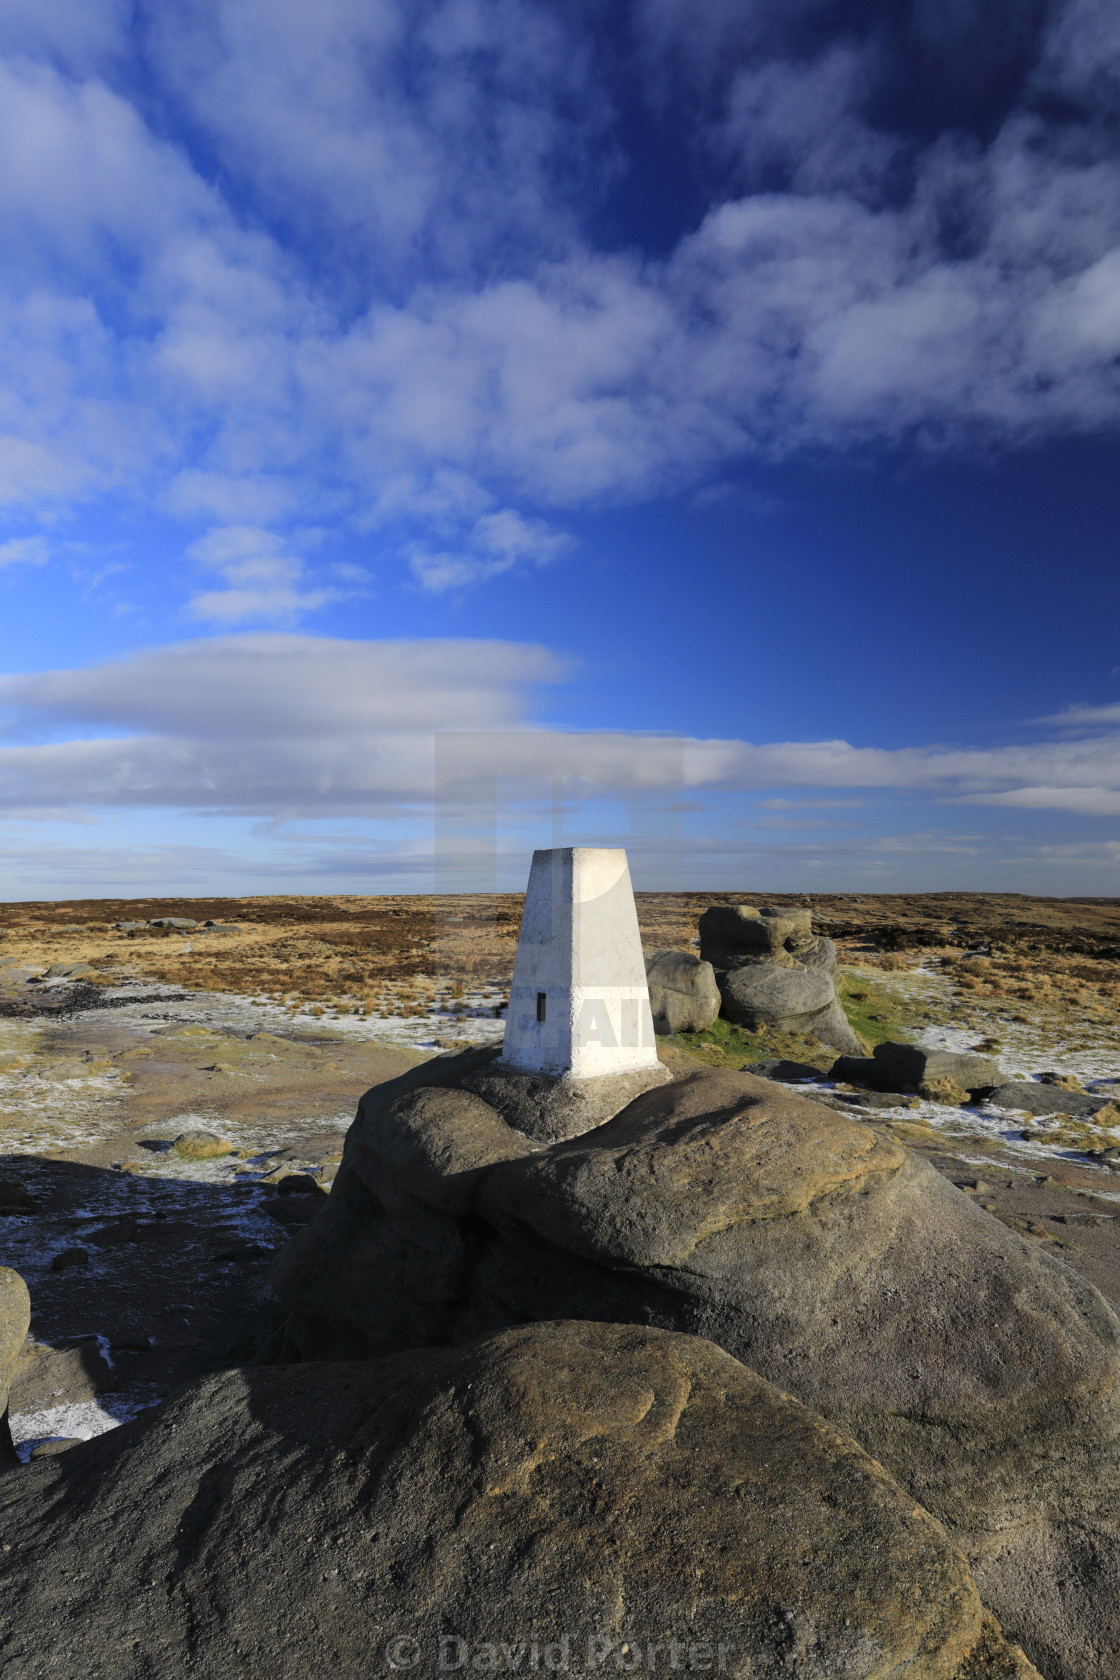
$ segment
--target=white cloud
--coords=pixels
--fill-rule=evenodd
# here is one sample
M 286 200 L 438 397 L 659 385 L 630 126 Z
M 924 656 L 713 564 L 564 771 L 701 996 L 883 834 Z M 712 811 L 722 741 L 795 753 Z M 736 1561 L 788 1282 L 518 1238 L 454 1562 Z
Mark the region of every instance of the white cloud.
M 21 563 L 26 564 L 39 565 L 45 563 L 49 557 L 49 551 L 45 540 L 39 536 L 22 538 L 14 538 L 0 544 L 0 567 Z
M 430 552 L 417 545 L 411 552 L 411 566 L 416 579 L 429 591 L 440 592 L 479 583 L 510 571 L 522 564 L 538 567 L 551 563 L 569 544 L 569 539 L 540 520 L 529 520 L 509 509 L 502 509 L 478 519 L 468 537 L 469 549 L 463 552 Z
M 1063 811 L 1092 816 L 1120 816 L 1120 788 L 1084 787 L 1027 787 L 969 796 L 963 802 L 980 803 L 1026 809 L 1043 809 Z
M 226 627 L 250 621 L 290 623 L 354 592 L 331 587 L 303 588 L 305 569 L 303 561 L 288 553 L 288 545 L 277 534 L 254 526 L 216 527 L 189 547 L 187 553 L 222 575 L 227 587 L 195 594 L 186 609 L 192 617 Z

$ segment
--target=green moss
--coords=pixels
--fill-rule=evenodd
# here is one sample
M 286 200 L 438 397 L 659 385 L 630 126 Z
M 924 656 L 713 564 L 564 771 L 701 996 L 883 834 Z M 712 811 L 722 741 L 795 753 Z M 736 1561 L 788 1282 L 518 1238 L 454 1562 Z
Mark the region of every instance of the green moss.
M 720 1019 L 704 1032 L 670 1035 L 661 1042 L 710 1067 L 741 1068 L 749 1062 L 780 1057 L 810 1063 L 827 1070 L 838 1052 L 808 1035 L 785 1033 L 767 1029 L 751 1032 Z M 910 1006 L 887 987 L 862 975 L 841 975 L 840 997 L 851 1025 L 870 1047 L 887 1040 L 907 1041 L 917 1028 Z
M 915 1030 L 912 1007 L 885 986 L 867 978 L 865 974 L 854 975 L 846 972 L 841 974 L 840 997 L 846 1014 L 853 1028 L 871 1047 L 888 1040 L 905 1042 L 911 1038 Z
M 720 1018 L 704 1032 L 669 1035 L 660 1041 L 706 1066 L 740 1069 L 749 1062 L 780 1057 L 815 1064 L 826 1070 L 837 1052 L 807 1035 L 785 1033 L 766 1029 L 750 1032 Z

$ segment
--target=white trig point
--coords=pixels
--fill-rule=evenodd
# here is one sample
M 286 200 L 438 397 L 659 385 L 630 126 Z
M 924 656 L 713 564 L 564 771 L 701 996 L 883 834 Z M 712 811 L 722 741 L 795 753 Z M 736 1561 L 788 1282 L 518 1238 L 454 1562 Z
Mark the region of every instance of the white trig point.
M 586 1078 L 659 1068 L 642 948 L 625 849 L 576 847 L 534 851 L 521 926 L 500 1066 L 512 1072 Z

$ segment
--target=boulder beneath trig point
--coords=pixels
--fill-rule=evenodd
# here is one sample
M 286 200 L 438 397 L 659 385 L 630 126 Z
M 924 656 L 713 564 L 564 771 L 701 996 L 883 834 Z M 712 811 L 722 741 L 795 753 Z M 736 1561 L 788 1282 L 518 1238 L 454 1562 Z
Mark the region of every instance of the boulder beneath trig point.
M 964 1560 L 942 1528 L 851 1440 L 708 1342 L 651 1328 L 597 1323 L 561 1323 L 518 1328 L 452 1352 L 426 1350 L 368 1363 L 234 1370 L 206 1380 L 144 1419 L 0 1481 L 0 1523 L 9 1546 L 0 1593 L 7 1659 L 24 1680 L 194 1673 L 227 1680 L 491 1671 L 682 1674 L 709 1672 L 743 1680 L 794 1672 L 805 1680 L 1039 1680 L 985 1612 Z
M 651 1325 L 705 1336 L 848 1431 L 949 1527 L 977 1570 L 985 1599 L 1048 1675 L 1113 1680 L 1120 1668 L 1120 1325 L 1098 1292 L 1063 1263 L 986 1214 L 928 1164 L 865 1124 L 745 1074 L 699 1072 L 641 1095 L 602 1127 L 547 1146 L 519 1134 L 479 1095 L 461 1088 L 483 1057 L 443 1057 L 365 1095 L 328 1202 L 275 1262 L 275 1284 L 290 1306 L 289 1353 L 311 1360 L 379 1355 L 423 1344 L 455 1344 L 511 1324 L 573 1317 Z

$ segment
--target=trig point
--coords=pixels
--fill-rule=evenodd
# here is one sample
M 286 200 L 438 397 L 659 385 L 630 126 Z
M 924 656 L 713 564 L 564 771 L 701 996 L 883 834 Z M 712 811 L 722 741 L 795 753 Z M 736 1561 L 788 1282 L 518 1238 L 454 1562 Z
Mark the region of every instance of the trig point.
M 625 849 L 576 847 L 534 851 L 517 951 L 500 1067 L 512 1072 L 583 1080 L 660 1069 L 632 886 Z

